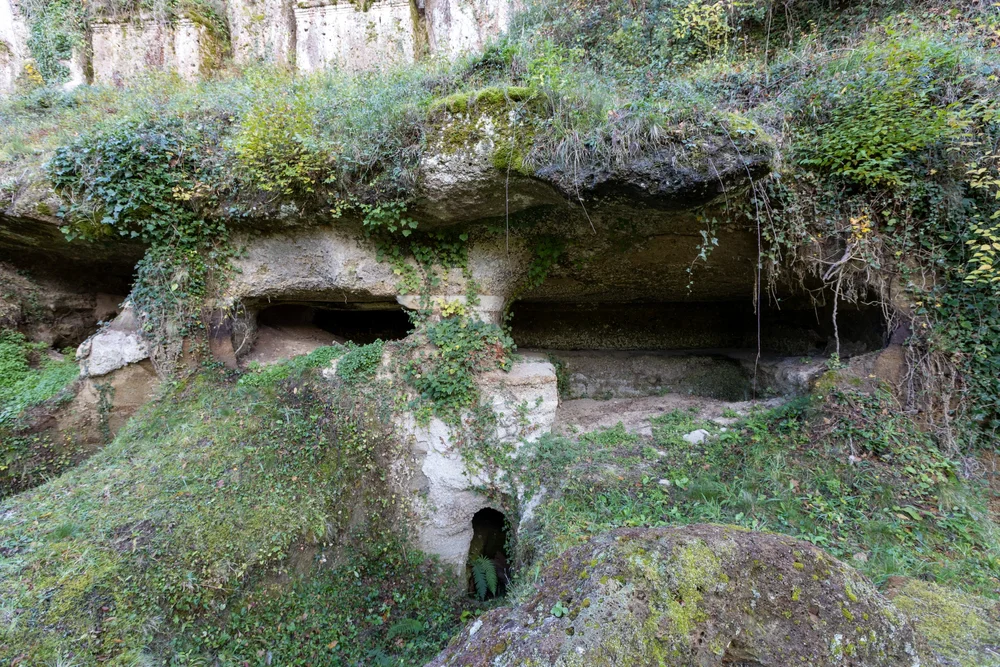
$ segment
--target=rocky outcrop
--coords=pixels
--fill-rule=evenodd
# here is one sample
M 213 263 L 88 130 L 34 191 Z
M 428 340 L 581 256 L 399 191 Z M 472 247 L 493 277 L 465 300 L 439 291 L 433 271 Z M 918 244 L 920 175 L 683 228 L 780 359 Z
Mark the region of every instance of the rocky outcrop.
M 781 667 L 798 664 L 915 667 L 921 664 L 917 637 L 908 620 L 855 571 L 806 542 L 773 534 L 755 533 L 728 526 L 698 525 L 676 528 L 619 530 L 596 537 L 564 554 L 546 568 L 533 596 L 512 609 L 496 609 L 469 625 L 431 665 L 492 665 L 497 667 L 519 665 L 716 665 L 733 664 Z
M 132 364 L 149 359 L 150 355 L 149 345 L 139 331 L 138 322 L 131 305 L 126 305 L 122 312 L 106 327 L 96 333 L 81 344 L 77 351 L 77 359 L 80 363 L 82 377 L 98 377 Z
M 509 509 L 500 505 L 497 498 L 485 496 L 483 490 L 489 483 L 501 481 L 489 478 L 491 471 L 484 469 L 482 460 L 473 466 L 461 447 L 469 445 L 462 426 L 449 425 L 434 416 L 424 426 L 409 412 L 397 419 L 399 430 L 411 443 L 419 472 L 413 481 L 420 498 L 415 506 L 419 516 L 418 543 L 423 551 L 439 556 L 443 562 L 460 569 L 465 567 L 473 534 L 472 516 L 486 507 L 502 511 Z M 558 399 L 555 369 L 545 358 L 528 356 L 515 362 L 509 372 L 496 371 L 485 374 L 478 379 L 481 393 L 496 416 L 496 429 L 492 443 L 498 450 L 508 445 L 516 449 L 526 442 L 531 442 L 550 430 L 554 422 Z M 514 480 L 503 480 L 509 485 Z

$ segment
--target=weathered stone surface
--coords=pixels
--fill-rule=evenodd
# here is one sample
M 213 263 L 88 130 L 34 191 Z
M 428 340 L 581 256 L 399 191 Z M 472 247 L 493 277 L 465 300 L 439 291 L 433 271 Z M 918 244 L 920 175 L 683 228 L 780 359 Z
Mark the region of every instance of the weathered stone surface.
M 189 80 L 195 80 L 208 73 L 201 71 L 203 42 L 207 40 L 205 28 L 188 19 L 181 19 L 169 24 L 146 16 L 138 21 L 97 23 L 92 28 L 92 61 L 94 80 L 98 83 L 121 84 L 147 71 L 172 71 Z
M 430 665 L 492 665 L 496 667 L 519 665 L 715 665 L 734 664 L 781 667 L 797 664 L 918 667 L 917 641 L 910 623 L 857 572 L 810 544 L 791 538 L 715 525 L 697 525 L 677 528 L 617 530 L 597 537 L 563 554 L 546 568 L 534 595 L 514 609 L 494 609 L 461 633 Z
M 30 55 L 27 46 L 27 28 L 21 16 L 18 3 L 14 0 L 0 0 L 0 95 L 8 95 L 14 91 L 17 79 L 23 73 L 25 64 Z
M 930 651 L 939 664 L 966 667 L 997 667 L 1000 663 L 1000 602 L 919 580 L 892 576 L 887 583 L 887 595 L 894 605 L 910 618 L 916 630 L 927 643 Z
M 82 343 L 77 351 L 77 358 L 80 363 L 82 377 L 98 377 L 129 365 L 148 359 L 150 355 L 149 346 L 138 330 L 136 319 L 131 306 L 127 306 L 117 318 L 107 327 L 101 330 Z
M 560 364 L 564 379 L 564 397 L 569 398 L 590 398 L 601 399 L 656 395 L 666 393 L 688 394 L 734 401 L 747 400 L 753 396 L 752 367 L 748 369 L 741 358 L 701 353 L 660 352 L 654 351 L 553 350 L 546 353 Z
M 226 13 L 229 24 L 234 60 L 242 64 L 250 64 L 260 62 L 270 62 L 281 65 L 290 65 L 294 63 L 295 53 L 295 28 L 294 3 L 290 0 L 243 0 L 239 2 L 226 2 Z
M 468 277 L 460 268 L 447 271 L 427 295 L 403 294 L 400 286 L 401 278 L 388 261 L 379 261 L 376 246 L 358 230 L 348 226 L 304 229 L 295 229 L 241 241 L 247 251 L 233 261 L 236 268 L 222 299 L 223 305 L 235 308 L 236 319 L 249 321 L 234 327 L 234 347 L 239 355 L 248 349 L 245 339 L 253 341 L 253 320 L 258 310 L 270 304 L 286 302 L 326 302 L 362 304 L 372 302 L 396 301 L 406 308 L 414 309 L 429 306 L 432 311 L 439 310 L 445 303 L 467 301 Z M 524 277 L 530 262 L 528 251 L 524 244 L 516 241 L 508 248 L 502 240 L 492 239 L 478 240 L 473 238 L 468 245 L 468 275 L 476 282 L 480 302 L 472 309 L 484 320 L 498 322 L 507 299 Z M 411 261 L 410 265 L 417 276 L 420 270 Z
M 427 425 L 419 425 L 412 414 L 405 413 L 398 418 L 398 430 L 411 442 L 420 473 L 416 478 L 417 488 L 422 497 L 417 509 L 420 517 L 418 544 L 425 552 L 437 555 L 446 563 L 459 569 L 465 566 L 473 533 L 472 518 L 477 511 L 489 507 L 502 511 L 495 502 L 476 490 L 488 482 L 481 471 L 470 471 L 460 451 L 461 432 L 437 418 L 431 418 Z M 500 443 L 519 444 L 532 441 L 551 429 L 558 401 L 554 368 L 546 359 L 537 357 L 526 357 L 516 362 L 509 373 L 499 371 L 479 377 L 481 392 L 490 403 L 497 416 L 497 438 Z
M 378 0 L 364 11 L 352 2 L 330 2 L 326 0 L 298 2 L 295 9 L 296 44 L 296 66 L 301 71 L 315 71 L 330 67 L 337 67 L 348 70 L 371 70 L 397 63 L 413 62 L 416 38 L 414 21 L 409 0 Z
M 106 434 L 113 436 L 137 410 L 151 400 L 156 394 L 160 381 L 151 361 L 146 359 L 120 367 L 102 376 L 85 378 L 78 396 L 71 405 L 67 418 L 60 418 L 60 430 L 65 431 L 78 422 L 73 421 L 84 415 L 91 432 L 91 439 L 101 440 L 101 430 L 106 429 Z M 102 394 L 104 392 L 106 405 L 102 406 Z M 101 423 L 102 418 L 106 423 L 102 429 Z
M 306 299 L 313 300 L 394 300 L 397 292 L 395 285 L 397 278 L 388 262 L 378 262 L 376 247 L 353 230 L 335 227 L 296 230 L 242 241 L 247 251 L 233 261 L 236 270 L 227 289 L 227 298 L 234 300 L 257 301 Z
M 443 225 L 490 217 L 511 215 L 538 206 L 564 203 L 564 197 L 555 188 L 541 180 L 527 177 L 515 171 L 498 169 L 494 164 L 493 155 L 499 144 L 516 131 L 512 121 L 502 110 L 490 113 L 444 114 L 428 140 L 429 148 L 421 158 L 419 196 L 415 205 L 415 214 L 427 224 Z
M 568 196 L 624 196 L 635 201 L 646 201 L 658 204 L 669 203 L 672 208 L 683 208 L 714 199 L 735 187 L 739 187 L 765 175 L 771 170 L 774 153 L 773 147 L 763 143 L 738 150 L 726 136 L 702 137 L 699 141 L 699 155 L 694 159 L 678 146 L 670 146 L 617 165 L 604 161 L 595 166 L 553 165 L 541 169 L 536 175 L 557 186 Z
M 33 341 L 43 342 L 57 349 L 77 345 L 95 331 L 98 322 L 110 319 L 117 313 L 117 305 L 124 298 L 97 291 L 84 280 L 63 278 L 40 271 L 18 271 L 14 266 L 0 261 L 0 327 L 16 328 Z
M 481 50 L 489 38 L 494 37 L 506 29 L 512 16 L 523 3 L 509 0 L 426 0 L 426 10 L 429 44 L 432 52 L 446 56 L 456 56 L 476 50 Z
M 126 292 L 136 263 L 142 256 L 145 245 L 120 239 L 91 241 L 76 238 L 71 243 L 60 230 L 62 222 L 55 214 L 62 203 L 44 177 L 39 167 L 15 179 L 17 186 L 14 202 L 6 205 L 6 209 L 0 209 L 0 260 L 18 268 L 43 275 L 47 278 L 69 281 L 75 285 L 110 293 Z

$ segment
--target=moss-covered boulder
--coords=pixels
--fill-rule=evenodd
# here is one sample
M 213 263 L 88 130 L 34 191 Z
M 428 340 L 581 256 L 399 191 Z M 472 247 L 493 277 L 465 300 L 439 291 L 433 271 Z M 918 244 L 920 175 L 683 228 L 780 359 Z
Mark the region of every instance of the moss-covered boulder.
M 932 583 L 901 577 L 891 577 L 888 583 L 887 594 L 897 608 L 909 617 L 920 636 L 924 639 L 938 664 L 966 667 L 1000 667 L 1000 603 L 978 596 L 946 588 Z
M 605 534 L 564 553 L 547 568 L 534 595 L 515 608 L 497 609 L 473 623 L 433 662 L 432 666 L 457 665 L 715 665 L 730 664 L 772 666 L 807 665 L 920 665 L 913 628 L 906 619 L 857 572 L 812 545 L 791 538 L 715 525 L 695 525 L 686 527 L 655 529 L 624 529 Z

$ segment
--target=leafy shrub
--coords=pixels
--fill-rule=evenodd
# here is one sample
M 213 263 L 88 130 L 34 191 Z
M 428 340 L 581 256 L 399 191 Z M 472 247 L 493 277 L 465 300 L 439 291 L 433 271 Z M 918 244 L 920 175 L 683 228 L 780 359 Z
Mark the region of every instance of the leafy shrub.
M 372 343 L 360 346 L 349 346 L 348 351 L 340 359 L 337 366 L 337 375 L 349 384 L 356 384 L 374 378 L 382 361 L 384 345 L 383 341 L 377 340 Z
M 286 87 L 285 83 L 266 76 L 261 80 L 255 80 L 254 84 L 269 93 L 259 95 L 243 117 L 238 131 L 233 140 L 233 150 L 252 184 L 265 191 L 287 195 L 312 193 L 320 183 L 332 178 L 328 170 L 332 157 L 327 155 L 316 139 L 313 130 L 316 110 L 306 88 L 299 86 Z
M 194 246 L 220 229 L 216 223 L 209 223 L 195 211 L 195 206 L 203 197 L 212 198 L 198 177 L 204 155 L 199 151 L 205 139 L 179 118 L 165 121 L 125 122 L 108 131 L 89 134 L 56 151 L 46 167 L 55 189 L 70 202 L 63 214 L 69 223 L 63 230 L 71 236 L 100 237 L 112 234 L 161 243 L 172 241 Z
M 480 600 L 485 600 L 488 594 L 494 595 L 497 593 L 498 581 L 498 576 L 495 564 L 489 559 L 482 556 L 477 556 L 473 561 L 471 571 L 477 595 Z
M 499 327 L 462 313 L 424 324 L 422 332 L 432 347 L 428 350 L 417 351 L 404 368 L 404 378 L 422 398 L 431 404 L 435 413 L 447 419 L 457 419 L 461 411 L 475 406 L 479 395 L 474 375 L 484 371 L 510 368 L 509 352 L 513 349 L 513 340 Z
M 915 175 L 908 159 L 932 147 L 943 149 L 963 137 L 968 123 L 959 113 L 960 105 L 943 101 L 945 89 L 956 75 L 959 61 L 956 50 L 932 42 L 899 40 L 891 42 L 881 48 L 872 48 L 864 54 L 841 64 L 845 71 L 838 72 L 810 105 L 809 112 L 825 119 L 815 126 L 806 125 L 799 130 L 796 147 L 800 164 L 868 186 L 894 187 Z

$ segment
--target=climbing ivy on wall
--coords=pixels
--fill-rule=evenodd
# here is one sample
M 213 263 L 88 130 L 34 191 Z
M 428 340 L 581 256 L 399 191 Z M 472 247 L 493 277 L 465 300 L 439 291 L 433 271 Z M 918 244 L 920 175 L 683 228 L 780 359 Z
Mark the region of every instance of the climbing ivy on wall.
M 78 0 L 26 0 L 21 6 L 26 16 L 29 30 L 28 47 L 35 61 L 35 65 L 44 82 L 50 84 L 65 81 L 70 73 L 68 67 L 61 62 L 72 58 L 74 48 L 80 49 L 84 48 L 84 37 L 87 21 L 85 5 Z
M 217 202 L 212 182 L 213 133 L 204 125 L 194 128 L 178 119 L 162 121 L 127 122 L 107 132 L 86 136 L 56 151 L 46 167 L 54 186 L 67 202 L 58 214 L 66 221 L 62 231 L 71 239 L 78 236 L 93 239 L 117 236 L 143 241 L 151 246 L 137 267 L 137 278 L 131 297 L 143 322 L 143 329 L 155 344 L 157 362 L 168 366 L 179 357 L 181 340 L 199 325 L 200 311 L 214 273 L 223 268 L 232 249 L 227 244 L 227 228 L 224 222 L 205 214 Z
M 996 113 L 1000 101 L 990 96 L 997 77 L 953 44 L 887 28 L 887 39 L 865 43 L 855 52 L 828 64 L 797 86 L 788 106 L 797 128 L 791 148 L 794 168 L 758 192 L 748 212 L 764 211 L 762 229 L 771 268 L 787 271 L 790 258 L 810 256 L 805 272 L 822 278 L 836 293 L 834 298 L 867 299 L 874 293 L 886 303 L 897 297 L 912 301 L 911 351 L 915 365 L 910 400 L 917 401 L 951 444 L 958 431 L 968 440 L 988 439 L 1000 426 L 997 398 L 1000 394 L 1000 281 L 995 266 L 995 222 L 1000 216 L 994 151 L 1000 136 Z M 952 429 L 956 420 L 971 421 L 972 429 Z M 894 285 L 886 278 L 895 272 L 902 280 Z

